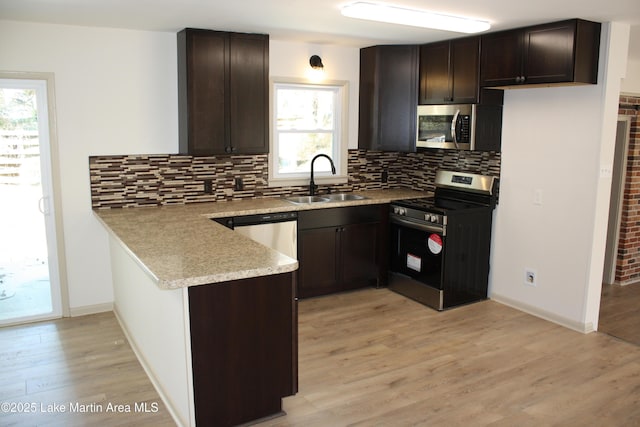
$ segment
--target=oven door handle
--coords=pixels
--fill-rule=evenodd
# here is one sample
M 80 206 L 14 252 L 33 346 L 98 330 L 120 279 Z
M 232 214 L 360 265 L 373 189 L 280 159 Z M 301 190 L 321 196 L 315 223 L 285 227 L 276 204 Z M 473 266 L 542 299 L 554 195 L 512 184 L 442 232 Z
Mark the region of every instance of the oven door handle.
M 396 216 L 392 216 L 389 220 L 393 223 L 415 229 L 428 232 L 438 233 L 445 237 L 446 234 L 446 228 L 443 226 L 425 224 L 409 220 L 410 219 L 401 218 Z

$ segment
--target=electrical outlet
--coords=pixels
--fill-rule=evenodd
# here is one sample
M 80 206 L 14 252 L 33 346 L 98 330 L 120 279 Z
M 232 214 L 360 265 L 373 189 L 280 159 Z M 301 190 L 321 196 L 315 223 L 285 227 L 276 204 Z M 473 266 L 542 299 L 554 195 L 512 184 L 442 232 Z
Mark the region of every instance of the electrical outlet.
M 204 182 L 204 188 L 203 190 L 205 194 L 211 194 L 213 193 L 213 189 L 212 180 L 210 179 L 205 179 Z
M 611 178 L 613 173 L 613 169 L 612 166 L 606 165 L 605 166 L 604 164 L 600 166 L 600 177 L 603 178 Z
M 388 169 L 387 171 L 386 169 L 382 171 L 381 178 L 381 182 L 383 183 L 387 183 L 388 181 Z
M 537 286 L 537 274 L 535 270 L 529 268 L 525 268 L 524 275 L 524 284 L 530 286 Z
M 242 178 L 238 177 L 236 178 L 235 179 L 234 186 L 234 190 L 237 191 L 242 191 L 244 187 L 243 180 Z

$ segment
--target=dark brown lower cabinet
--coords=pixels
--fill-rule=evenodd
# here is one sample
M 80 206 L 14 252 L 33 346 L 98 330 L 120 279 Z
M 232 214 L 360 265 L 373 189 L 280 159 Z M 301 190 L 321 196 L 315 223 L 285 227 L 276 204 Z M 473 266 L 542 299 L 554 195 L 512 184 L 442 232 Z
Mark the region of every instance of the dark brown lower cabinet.
M 363 206 L 303 211 L 299 212 L 298 225 L 298 256 L 299 260 L 298 281 L 298 294 L 300 298 L 311 297 L 349 290 L 366 286 L 385 285 L 388 266 L 386 259 L 387 235 L 386 220 L 388 205 Z
M 189 288 L 189 305 L 195 410 L 196 425 L 201 426 L 232 426 L 245 423 L 282 412 L 281 398 L 297 393 L 297 305 L 295 295 L 295 272 L 192 287 Z

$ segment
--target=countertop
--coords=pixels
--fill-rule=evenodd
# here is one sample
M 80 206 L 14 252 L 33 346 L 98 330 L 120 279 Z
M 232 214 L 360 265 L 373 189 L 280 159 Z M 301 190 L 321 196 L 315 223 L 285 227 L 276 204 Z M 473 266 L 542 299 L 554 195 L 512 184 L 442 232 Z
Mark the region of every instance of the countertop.
M 172 289 L 289 272 L 298 269 L 298 261 L 262 245 L 210 219 L 233 216 L 318 209 L 388 203 L 394 200 L 418 197 L 427 197 L 427 193 L 404 189 L 355 192 L 367 198 L 362 200 L 305 204 L 294 204 L 280 198 L 263 198 L 211 203 L 199 203 L 171 206 L 94 210 L 94 214 L 113 236 L 129 251 L 140 266 L 156 283 L 160 289 Z

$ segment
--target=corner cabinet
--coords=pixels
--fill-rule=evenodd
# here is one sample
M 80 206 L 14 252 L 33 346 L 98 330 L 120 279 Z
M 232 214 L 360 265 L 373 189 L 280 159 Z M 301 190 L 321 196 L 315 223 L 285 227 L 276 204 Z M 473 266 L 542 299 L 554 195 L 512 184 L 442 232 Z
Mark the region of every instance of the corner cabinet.
M 383 45 L 360 49 L 359 125 L 358 134 L 358 148 L 386 151 L 416 152 L 416 114 L 418 91 L 418 67 L 419 49 L 417 45 Z
M 548 85 L 593 84 L 597 83 L 597 78 L 601 24 L 594 22 L 577 19 L 564 21 L 494 33 L 481 36 L 480 86 L 485 87 L 508 87 L 544 84 Z
M 222 154 L 256 154 L 267 153 L 269 136 L 268 112 L 269 89 L 268 85 L 269 35 L 236 33 L 194 29 L 186 29 L 178 32 L 178 85 L 179 107 L 179 153 L 197 156 L 206 156 Z
M 303 298 L 317 296 L 369 286 L 385 286 L 388 267 L 387 252 L 388 231 L 386 217 L 389 205 L 371 205 L 363 206 L 300 211 L 298 219 L 298 256 L 299 260 L 298 281 L 298 297 Z

